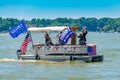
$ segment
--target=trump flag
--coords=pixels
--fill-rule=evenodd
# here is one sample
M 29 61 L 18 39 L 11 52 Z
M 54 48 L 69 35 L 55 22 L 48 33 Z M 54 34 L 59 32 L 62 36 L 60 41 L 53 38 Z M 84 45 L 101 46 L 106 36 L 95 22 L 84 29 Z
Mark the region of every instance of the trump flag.
M 27 28 L 23 20 L 17 25 L 17 26 L 10 30 L 9 29 L 9 34 L 10 34 L 12 38 L 16 38 L 17 37 L 22 33 L 27 31 Z
M 61 37 L 60 35 L 59 39 L 60 43 L 64 44 L 63 45 L 67 43 L 70 37 L 73 33 L 71 27 L 69 27 L 65 29 L 62 31 Z

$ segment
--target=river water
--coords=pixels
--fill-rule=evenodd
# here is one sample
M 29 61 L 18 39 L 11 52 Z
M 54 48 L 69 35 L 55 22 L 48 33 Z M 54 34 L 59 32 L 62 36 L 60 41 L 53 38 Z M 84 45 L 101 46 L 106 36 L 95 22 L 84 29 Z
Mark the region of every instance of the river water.
M 102 62 L 86 63 L 81 61 L 71 62 L 68 61 L 64 62 L 60 62 L 42 61 L 25 61 L 17 60 L 16 51 L 20 46 L 25 36 L 25 34 L 20 35 L 18 38 L 14 39 L 13 39 L 7 34 L 0 34 L 0 80 L 119 80 L 120 78 L 120 64 L 119 66 L 120 60 L 120 33 L 97 33 L 89 32 L 87 36 L 87 42 L 90 43 L 95 43 L 97 46 L 97 54 L 103 54 L 104 56 L 104 61 Z M 32 35 L 35 40 L 36 40 L 35 43 L 40 43 L 38 42 L 44 43 L 43 37 L 43 33 L 41 34 L 37 33 L 33 33 Z M 54 33 L 52 33 L 52 39 L 54 39 Z M 54 43 L 58 41 L 54 40 Z M 34 35 L 37 34 L 37 36 Z M 28 48 L 29 50 L 29 45 Z M 40 37 L 37 37 L 38 36 Z

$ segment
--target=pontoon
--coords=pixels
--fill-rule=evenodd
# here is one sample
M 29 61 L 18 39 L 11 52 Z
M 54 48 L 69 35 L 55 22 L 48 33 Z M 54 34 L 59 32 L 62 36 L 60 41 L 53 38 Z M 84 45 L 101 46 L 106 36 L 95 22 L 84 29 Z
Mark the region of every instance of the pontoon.
M 28 54 L 27 53 L 27 52 L 24 54 L 23 55 L 19 49 L 17 52 L 18 59 L 23 60 L 41 60 L 56 61 L 78 61 L 93 62 L 99 62 L 103 61 L 103 55 L 101 54 L 97 54 L 96 49 L 96 44 L 88 44 L 84 45 L 74 44 L 76 45 L 70 44 L 60 45 L 58 44 L 47 46 L 44 44 L 33 44 L 32 52 Z M 67 27 L 47 27 L 43 28 L 30 28 L 27 30 L 31 32 L 34 31 L 42 32 L 51 31 L 61 31 L 65 29 Z

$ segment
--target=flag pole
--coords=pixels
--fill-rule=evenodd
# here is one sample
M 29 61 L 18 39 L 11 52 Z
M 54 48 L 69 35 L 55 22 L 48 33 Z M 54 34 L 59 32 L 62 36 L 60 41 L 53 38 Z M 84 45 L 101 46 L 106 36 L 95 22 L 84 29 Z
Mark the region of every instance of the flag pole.
M 32 33 L 28 30 L 29 35 L 30 35 L 32 46 L 32 48 L 34 48 L 33 44 L 33 40 L 31 34 Z
M 40 58 L 38 54 L 38 51 L 36 47 L 35 51 L 35 55 L 36 53 L 35 58 L 37 60 L 41 59 Z M 31 38 L 32 48 L 34 49 L 32 37 L 30 31 L 28 29 L 28 32 Z

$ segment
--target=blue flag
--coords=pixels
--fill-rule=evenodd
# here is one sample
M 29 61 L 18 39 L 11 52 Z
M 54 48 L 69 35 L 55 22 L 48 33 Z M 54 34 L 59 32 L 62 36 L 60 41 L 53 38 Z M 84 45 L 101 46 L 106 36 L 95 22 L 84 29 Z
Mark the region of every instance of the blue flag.
M 63 45 L 67 43 L 70 37 L 73 33 L 71 28 L 69 27 L 65 29 L 62 31 L 61 37 L 60 35 L 59 39 L 60 43 L 64 44 Z
M 10 34 L 12 38 L 16 38 L 17 37 L 22 33 L 27 31 L 27 28 L 23 20 L 18 24 L 18 25 L 11 30 L 9 31 L 9 35 Z

